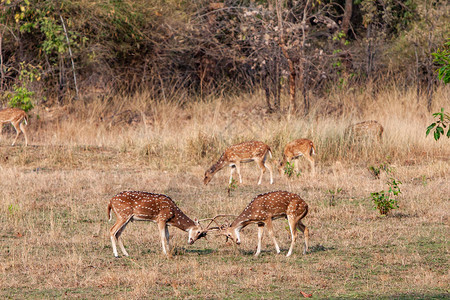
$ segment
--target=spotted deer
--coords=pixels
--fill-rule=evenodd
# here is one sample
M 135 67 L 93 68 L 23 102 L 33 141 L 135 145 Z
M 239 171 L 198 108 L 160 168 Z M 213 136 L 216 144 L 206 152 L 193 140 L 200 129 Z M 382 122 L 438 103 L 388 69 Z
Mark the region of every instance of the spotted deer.
M 25 146 L 27 146 L 28 142 L 26 130 L 26 126 L 28 123 L 28 117 L 25 111 L 21 109 L 17 108 L 7 108 L 0 111 L 0 137 L 3 128 L 3 124 L 8 123 L 12 124 L 16 131 L 16 136 L 12 144 L 14 146 L 20 133 L 23 132 L 25 140 Z
M 345 133 L 346 136 L 350 136 L 350 135 L 354 138 L 363 138 L 365 137 L 378 139 L 376 140 L 381 141 L 384 130 L 383 126 L 377 121 L 375 120 L 368 120 L 370 121 L 365 121 L 354 124 L 351 125 L 346 128 Z
M 314 176 L 315 172 L 315 161 L 313 157 L 316 153 L 315 147 L 312 141 L 308 139 L 298 139 L 290 142 L 285 146 L 282 158 L 280 162 L 278 170 L 281 175 L 284 170 L 286 163 L 299 158 L 302 156 L 308 160 L 311 167 L 311 171 Z M 294 167 L 296 172 L 298 172 L 298 164 L 295 164 Z
M 270 183 L 273 184 L 273 177 L 271 165 L 267 161 L 268 156 L 272 157 L 271 150 L 269 146 L 262 142 L 258 141 L 250 141 L 234 145 L 227 148 L 216 163 L 211 166 L 205 173 L 204 184 L 207 185 L 215 174 L 223 168 L 228 165 L 232 168 L 231 169 L 229 184 L 232 182 L 234 170 L 236 170 L 239 176 L 240 183 L 242 183 L 242 179 L 240 171 L 240 167 L 241 163 L 245 163 L 255 161 L 260 168 L 261 172 L 257 185 L 261 184 L 263 175 L 267 168 L 270 174 Z
M 169 235 L 168 226 L 174 226 L 184 231 L 188 232 L 188 244 L 192 244 L 198 239 L 207 235 L 199 223 L 197 219 L 192 220 L 181 211 L 170 197 L 161 194 L 157 194 L 139 191 L 124 191 L 114 196 L 110 201 L 108 205 L 108 214 L 110 222 L 112 218 L 112 210 L 116 216 L 116 223 L 110 228 L 110 236 L 112 244 L 114 256 L 118 257 L 116 242 L 118 243 L 121 250 L 125 256 L 129 256 L 122 243 L 121 235 L 127 224 L 131 221 L 152 221 L 157 223 L 161 240 L 163 253 L 167 255 L 170 253 L 169 244 Z
M 258 244 L 255 256 L 259 255 L 261 251 L 261 245 L 264 228 L 266 226 L 270 236 L 274 242 L 276 251 L 279 255 L 280 249 L 276 240 L 273 234 L 273 227 L 272 220 L 284 217 L 288 219 L 291 236 L 291 244 L 287 254 L 288 258 L 292 254 L 297 234 L 296 228 L 300 229 L 304 235 L 304 246 L 303 255 L 308 249 L 309 229 L 300 221 L 308 214 L 308 204 L 296 194 L 284 191 L 275 191 L 256 196 L 247 206 L 239 216 L 228 226 L 221 226 L 209 228 L 209 225 L 219 217 L 224 215 L 219 215 L 211 219 L 212 220 L 207 227 L 206 232 L 215 231 L 220 235 L 224 235 L 232 240 L 238 245 L 241 243 L 240 232 L 244 227 L 254 223 L 258 224 Z

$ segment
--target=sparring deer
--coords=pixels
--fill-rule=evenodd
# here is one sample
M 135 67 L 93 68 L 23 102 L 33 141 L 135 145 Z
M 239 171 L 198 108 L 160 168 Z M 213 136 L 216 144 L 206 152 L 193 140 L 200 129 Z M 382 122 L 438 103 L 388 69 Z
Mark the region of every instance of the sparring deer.
M 28 123 L 28 117 L 25 111 L 21 109 L 17 108 L 7 108 L 0 111 L 0 137 L 3 128 L 3 124 L 8 123 L 12 124 L 16 131 L 16 136 L 12 144 L 14 146 L 20 133 L 23 132 L 25 140 L 25 146 L 29 145 L 26 132 L 26 126 Z
M 345 135 L 347 136 L 351 135 L 355 138 L 364 138 L 362 137 L 376 138 L 379 142 L 381 141 L 384 130 L 383 126 L 377 121 L 373 120 L 368 120 L 370 121 L 365 121 L 354 124 L 347 127 L 345 131 Z
M 272 220 L 284 217 L 288 219 L 291 236 L 291 244 L 287 254 L 288 258 L 292 254 L 297 234 L 296 228 L 300 229 L 304 235 L 304 246 L 303 255 L 308 249 L 308 245 L 309 233 L 308 228 L 300 221 L 308 214 L 308 204 L 296 194 L 284 191 L 274 191 L 256 196 L 236 219 L 228 226 L 221 226 L 209 228 L 209 225 L 219 217 L 224 215 L 219 215 L 211 219 L 212 221 L 208 225 L 206 231 L 216 231 L 220 235 L 224 235 L 232 240 L 238 245 L 241 243 L 240 232 L 242 229 L 250 224 L 256 223 L 258 226 L 258 244 L 255 256 L 259 255 L 261 251 L 261 245 L 264 228 L 266 226 L 270 236 L 275 244 L 276 253 L 280 253 L 280 249 L 276 240 L 273 234 L 273 227 Z
M 205 173 L 204 184 L 208 184 L 216 173 L 227 165 L 231 166 L 231 171 L 229 183 L 232 182 L 234 170 L 236 170 L 239 176 L 240 183 L 242 183 L 242 179 L 240 171 L 240 167 L 241 163 L 245 163 L 255 161 L 260 168 L 261 172 L 257 185 L 261 184 L 262 178 L 267 168 L 270 174 L 270 183 L 273 184 L 273 177 L 271 165 L 266 161 L 269 155 L 272 156 L 270 147 L 264 143 L 259 141 L 250 141 L 234 145 L 227 148 L 216 163 L 211 166 Z
M 122 243 L 121 235 L 127 224 L 131 221 L 152 221 L 157 223 L 161 240 L 163 253 L 169 255 L 169 236 L 168 225 L 174 226 L 184 231 L 188 232 L 188 244 L 192 244 L 198 239 L 206 236 L 206 232 L 202 228 L 197 219 L 192 220 L 181 211 L 170 197 L 161 194 L 157 194 L 139 191 L 124 191 L 114 196 L 110 201 L 108 205 L 108 214 L 110 222 L 112 218 L 112 210 L 116 216 L 116 222 L 110 230 L 110 234 L 114 256 L 118 257 L 116 242 L 118 243 L 121 250 L 125 256 L 129 256 Z
M 286 163 L 290 163 L 292 160 L 297 159 L 302 156 L 308 160 L 311 166 L 311 171 L 314 176 L 315 172 L 315 161 L 312 156 L 316 154 L 315 146 L 311 140 L 307 139 L 299 139 L 292 141 L 285 146 L 282 159 L 280 162 L 278 170 L 280 174 L 282 174 Z M 296 172 L 298 172 L 298 164 L 295 164 L 294 167 Z

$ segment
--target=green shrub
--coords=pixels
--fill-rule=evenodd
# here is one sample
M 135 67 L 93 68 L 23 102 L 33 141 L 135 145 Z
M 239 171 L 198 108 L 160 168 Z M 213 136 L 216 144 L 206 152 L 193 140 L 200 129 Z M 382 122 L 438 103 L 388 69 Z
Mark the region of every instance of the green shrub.
M 15 107 L 23 109 L 26 112 L 30 111 L 34 106 L 32 102 L 32 97 L 33 97 L 35 93 L 33 91 L 29 91 L 25 86 L 20 86 L 14 85 L 13 88 L 14 92 L 7 95 L 9 99 L 8 103 L 9 107 Z
M 389 185 L 389 189 L 387 192 L 384 190 L 377 192 L 371 193 L 372 200 L 375 205 L 375 208 L 378 209 L 381 215 L 386 215 L 390 211 L 399 207 L 397 201 L 394 197 L 398 196 L 401 192 L 399 185 L 403 183 L 391 177 L 387 184 Z
M 284 168 L 284 173 L 290 178 L 295 175 L 297 177 L 299 177 L 301 174 L 301 172 L 295 172 L 295 167 L 294 162 L 286 162 L 285 169 Z

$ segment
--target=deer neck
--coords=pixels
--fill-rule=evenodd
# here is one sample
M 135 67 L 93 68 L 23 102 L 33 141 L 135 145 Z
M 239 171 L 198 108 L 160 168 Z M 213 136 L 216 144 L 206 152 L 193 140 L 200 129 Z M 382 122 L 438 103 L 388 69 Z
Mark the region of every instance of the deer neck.
M 187 231 L 192 227 L 196 225 L 194 221 L 191 219 L 185 214 L 177 207 L 174 212 L 174 216 L 168 223 L 173 226 L 174 226 L 184 231 Z
M 252 221 L 245 213 L 246 212 L 245 210 L 242 214 L 237 217 L 231 225 L 231 228 L 233 228 L 233 230 L 237 230 L 238 232 L 242 229 L 253 222 Z
M 213 174 L 217 173 L 219 171 L 226 166 L 226 162 L 224 158 L 224 157 L 223 153 L 222 155 L 216 163 L 210 168 L 210 172 Z

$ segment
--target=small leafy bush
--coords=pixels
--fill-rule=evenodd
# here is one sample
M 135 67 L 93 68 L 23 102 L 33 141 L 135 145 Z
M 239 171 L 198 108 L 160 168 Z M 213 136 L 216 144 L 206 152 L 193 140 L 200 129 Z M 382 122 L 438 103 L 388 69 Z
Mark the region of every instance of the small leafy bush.
M 295 175 L 297 177 L 299 177 L 301 174 L 301 172 L 295 172 L 295 167 L 294 162 L 286 162 L 286 167 L 285 165 L 284 173 L 290 178 Z
M 237 189 L 238 185 L 237 186 L 237 181 L 233 178 L 232 177 L 231 181 L 228 186 L 228 196 L 231 197 L 231 192 Z
M 399 186 L 402 183 L 394 178 L 391 177 L 387 183 L 389 187 L 388 191 L 383 190 L 378 192 L 371 193 L 372 200 L 374 204 L 376 209 L 378 209 L 381 215 L 385 215 L 393 209 L 399 208 L 396 197 L 401 193 Z
M 33 91 L 29 91 L 25 86 L 19 86 L 15 85 L 13 86 L 14 92 L 8 95 L 9 100 L 8 102 L 8 106 L 11 107 L 16 107 L 22 109 L 26 112 L 30 111 L 34 106 L 32 102 L 32 97 L 33 97 L 35 93 Z
M 333 189 L 330 189 L 326 191 L 331 195 L 331 197 L 329 201 L 329 206 L 335 206 L 336 202 L 335 204 L 335 196 L 336 198 L 338 194 L 342 192 L 343 189 L 341 188 L 337 188 Z

